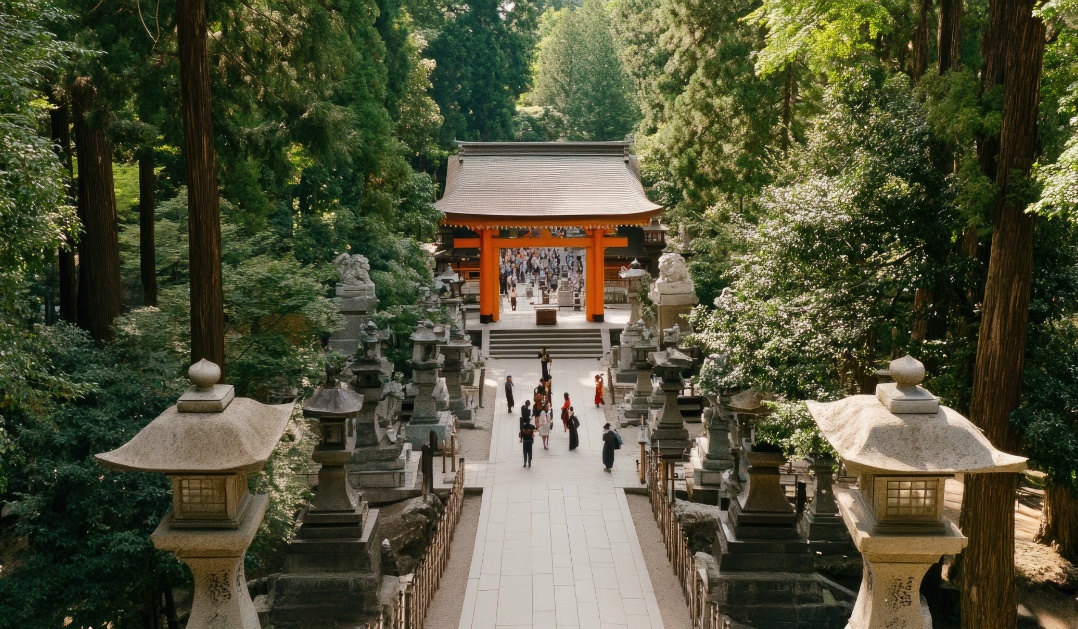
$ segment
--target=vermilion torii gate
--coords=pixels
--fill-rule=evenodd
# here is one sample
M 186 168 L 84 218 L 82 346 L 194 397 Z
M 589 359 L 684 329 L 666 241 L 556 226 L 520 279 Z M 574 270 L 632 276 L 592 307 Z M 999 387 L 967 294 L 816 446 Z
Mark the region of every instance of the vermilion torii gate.
M 453 248 L 478 248 L 480 253 L 480 322 L 487 323 L 499 321 L 499 251 L 503 248 L 534 247 L 565 247 L 586 249 L 585 290 L 587 320 L 601 323 L 604 317 L 604 256 L 606 247 L 627 247 L 627 238 L 612 235 L 619 225 L 645 225 L 663 209 L 646 198 L 640 179 L 639 165 L 627 142 L 478 143 L 460 141 L 457 154 L 449 159 L 445 193 L 435 206 L 445 214 L 444 225 L 469 228 L 479 236 L 454 239 Z M 582 228 L 586 237 L 553 237 L 550 228 Z M 540 230 L 540 236 L 507 237 L 501 232 L 523 228 Z

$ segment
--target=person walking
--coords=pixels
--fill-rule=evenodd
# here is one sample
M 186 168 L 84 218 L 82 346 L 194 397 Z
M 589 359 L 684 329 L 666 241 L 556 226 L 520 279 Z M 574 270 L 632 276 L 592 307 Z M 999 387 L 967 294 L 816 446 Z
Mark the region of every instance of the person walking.
M 539 384 L 533 391 L 533 418 L 537 418 L 545 402 L 545 383 L 541 380 Z
M 532 417 L 531 402 L 527 400 L 522 404 L 519 421 L 520 428 L 523 429 L 523 426 L 531 421 Z
M 549 439 L 552 423 L 548 404 L 545 405 L 538 418 L 538 431 L 541 438 L 542 438 L 544 449 L 548 449 Z
M 568 431 L 569 435 L 569 450 L 571 451 L 576 449 L 579 445 L 579 438 L 578 429 L 580 425 L 579 419 L 576 416 L 572 406 L 569 409 Z
M 602 374 L 597 374 L 595 377 L 595 390 L 594 401 L 596 408 L 605 404 L 603 391 L 604 387 L 603 378 Z
M 563 424 L 565 433 L 569 431 L 569 420 L 571 405 L 569 392 L 565 392 L 563 395 L 564 400 L 561 409 L 561 420 Z
M 614 461 L 614 450 L 618 448 L 618 437 L 611 429 L 610 423 L 606 423 L 603 428 L 604 432 L 602 438 L 603 443 L 602 458 L 605 472 L 611 472 Z
M 515 279 L 510 287 L 509 292 L 510 303 L 512 311 L 516 311 L 517 303 L 517 291 Z
M 524 463 L 523 467 L 530 467 L 532 460 L 532 449 L 536 427 L 528 421 L 521 428 L 519 434 L 520 443 L 523 444 L 523 451 Z
M 504 387 L 505 394 L 508 407 L 508 412 L 512 415 L 515 404 L 514 395 L 514 386 L 511 375 L 507 375 L 505 380 Z
M 541 366 L 542 380 L 548 380 L 550 376 L 549 369 L 551 361 L 551 357 L 545 347 L 541 349 L 539 356 Z

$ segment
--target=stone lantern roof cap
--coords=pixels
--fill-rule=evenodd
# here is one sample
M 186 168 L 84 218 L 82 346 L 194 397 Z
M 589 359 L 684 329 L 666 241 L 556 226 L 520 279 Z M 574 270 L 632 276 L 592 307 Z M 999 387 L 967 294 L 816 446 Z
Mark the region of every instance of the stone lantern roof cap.
M 975 425 L 956 411 L 938 404 L 938 400 L 919 385 L 924 373 L 923 365 L 909 356 L 892 362 L 890 371 L 896 375 L 896 383 L 880 384 L 875 395 L 856 395 L 831 403 L 807 402 L 808 409 L 825 437 L 843 459 L 858 466 L 884 472 L 936 474 L 992 472 L 1019 472 L 1025 470 L 1027 459 L 997 450 Z M 906 409 L 913 412 L 897 412 Z
M 623 279 L 640 277 L 647 275 L 647 271 L 643 269 L 640 263 L 637 259 L 634 259 L 627 268 L 623 267 L 619 272 L 619 276 Z
M 326 365 L 327 379 L 323 386 L 319 387 L 303 405 L 302 409 L 305 416 L 313 418 L 346 418 L 358 416 L 363 404 L 363 396 L 354 392 L 340 387 L 335 378 L 337 371 L 332 365 Z
M 107 468 L 124 471 L 140 471 L 170 474 L 196 474 L 254 472 L 262 468 L 280 439 L 292 413 L 294 404 L 266 405 L 247 398 L 234 398 L 221 412 L 181 412 L 176 404 L 168 408 L 119 449 L 95 455 L 99 462 Z M 206 382 L 196 382 L 196 387 Z
M 669 368 L 686 369 L 692 366 L 693 362 L 691 357 L 675 348 L 672 348 L 667 350 L 649 353 L 649 359 L 655 367 L 662 368 Z
M 774 400 L 774 396 L 769 394 L 761 394 L 753 387 L 740 392 L 730 397 L 727 407 L 737 412 L 766 414 L 771 411 L 763 402 Z
M 409 337 L 413 342 L 424 343 L 440 343 L 443 339 L 435 333 L 434 326 L 431 321 L 424 320 L 419 323 L 415 332 Z

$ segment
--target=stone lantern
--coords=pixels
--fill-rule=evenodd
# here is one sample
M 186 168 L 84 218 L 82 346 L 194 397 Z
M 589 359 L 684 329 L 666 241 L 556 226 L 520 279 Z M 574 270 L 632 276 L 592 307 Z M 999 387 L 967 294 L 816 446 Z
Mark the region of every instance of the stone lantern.
M 358 500 L 355 492 L 347 481 L 344 467 L 351 457 L 355 444 L 354 421 L 358 416 L 363 405 L 363 396 L 338 386 L 335 367 L 327 364 L 325 384 L 315 391 L 302 407 L 304 417 L 315 420 L 320 441 L 312 453 L 313 460 L 321 465 L 318 475 L 318 491 L 314 497 L 311 508 L 304 517 L 300 537 L 303 537 L 303 528 L 309 526 L 328 525 L 362 527 L 362 514 L 357 507 Z
M 337 381 L 335 367 L 326 366 L 326 380 L 303 405 L 303 416 L 315 421 L 320 441 L 312 453 L 313 460 L 321 465 L 318 475 L 318 489 L 309 508 L 301 513 L 299 529 L 288 543 L 284 573 L 273 579 L 268 603 L 273 626 L 283 629 L 334 626 L 348 622 L 353 626 L 376 612 L 378 590 L 381 583 L 378 511 L 370 508 L 348 481 L 345 466 L 353 454 L 356 434 L 352 426 L 364 403 L 363 396 L 340 386 Z
M 1026 459 L 996 450 L 977 428 L 957 412 L 939 404 L 938 398 L 920 386 L 924 376 L 924 365 L 909 356 L 890 362 L 890 373 L 896 382 L 877 385 L 876 395 L 855 395 L 833 403 L 808 402 L 808 408 L 824 435 L 846 463 L 846 468 L 859 476 L 859 490 L 835 488 L 839 508 L 855 544 L 864 558 L 864 575 L 849 629 L 921 629 L 929 624 L 927 606 L 919 601 L 919 584 L 927 569 L 944 555 L 958 553 L 968 542 L 956 525 L 942 516 L 946 480 L 957 473 L 1020 472 L 1026 468 Z
M 454 428 L 454 422 L 449 406 L 449 393 L 445 380 L 440 374 L 445 360 L 440 351 L 440 347 L 445 341 L 445 335 L 436 333 L 432 321 L 420 321 L 416 330 L 410 337 L 413 343 L 413 355 L 409 363 L 413 371 L 413 380 L 416 390 L 413 412 L 405 431 L 408 439 L 414 445 L 428 443 L 430 431 L 435 431 L 439 443 L 447 441 Z
M 680 460 L 691 443 L 678 403 L 678 397 L 684 385 L 682 371 L 692 368 L 692 358 L 676 349 L 649 353 L 649 360 L 660 373 L 662 380 L 662 390 L 665 396 L 665 403 L 658 420 L 651 431 L 651 440 L 653 448 L 664 458 Z
M 639 425 L 645 421 L 652 409 L 651 400 L 653 391 L 652 382 L 652 366 L 648 359 L 649 355 L 658 349 L 657 340 L 645 328 L 638 341 L 631 347 L 632 367 L 635 372 L 636 379 L 634 387 L 627 401 L 623 406 L 623 426 Z
M 638 321 L 641 317 L 641 303 L 640 296 L 641 292 L 644 287 L 644 280 L 648 275 L 647 271 L 643 268 L 638 260 L 634 259 L 630 264 L 628 268 L 623 267 L 619 272 L 619 278 L 627 281 L 628 297 L 631 308 L 631 312 L 628 325 L 633 322 Z
M 373 323 L 368 323 L 361 350 L 349 367 L 354 376 L 353 386 L 357 392 L 363 395 L 363 405 L 357 421 L 356 446 L 348 465 L 349 479 L 353 487 L 374 488 L 401 487 L 405 485 L 407 462 L 412 448 L 398 434 L 399 430 L 388 431 L 399 414 L 399 398 L 390 395 L 391 389 L 400 385 L 390 381 L 394 366 L 382 354 L 382 344 L 388 337 L 388 331 L 378 329 Z
M 173 487 L 173 509 L 161 522 L 150 538 L 158 549 L 170 551 L 188 565 L 194 578 L 194 595 L 188 627 L 192 629 L 252 629 L 261 626 L 247 589 L 243 566 L 244 554 L 254 537 L 268 504 L 267 496 L 249 494 L 247 476 L 260 471 L 278 443 L 292 413 L 293 404 L 267 406 L 248 398 L 235 398 L 233 385 L 217 384 L 222 372 L 217 365 L 204 359 L 190 367 L 188 374 L 193 384 L 178 401 L 140 431 L 133 439 L 116 450 L 96 455 L 101 464 L 114 470 L 156 472 L 169 476 Z

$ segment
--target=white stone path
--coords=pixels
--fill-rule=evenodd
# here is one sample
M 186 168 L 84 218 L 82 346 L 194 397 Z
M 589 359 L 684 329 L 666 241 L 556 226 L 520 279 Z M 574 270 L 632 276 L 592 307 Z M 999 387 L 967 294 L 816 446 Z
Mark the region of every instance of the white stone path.
M 622 431 L 624 446 L 616 452 L 615 472 L 605 473 L 601 460 L 601 437 L 604 414 L 593 405 L 593 376 L 600 371 L 596 360 L 556 360 L 552 374 L 557 410 L 549 450 L 543 450 L 541 439 L 535 439 L 533 468 L 523 468 L 522 449 L 517 439 L 519 407 L 538 383 L 538 360 L 489 361 L 486 376 L 498 382 L 490 461 L 472 467 L 468 484 L 479 483 L 484 488 L 478 528 L 459 629 L 579 627 L 583 629 L 624 628 L 662 629 L 663 625 L 622 487 L 639 484 L 636 467 L 639 449 L 635 431 Z M 561 395 L 568 390 L 580 422 L 580 447 L 571 452 L 559 418 Z M 512 415 L 507 413 L 503 387 L 505 374 L 514 376 L 517 406 Z

